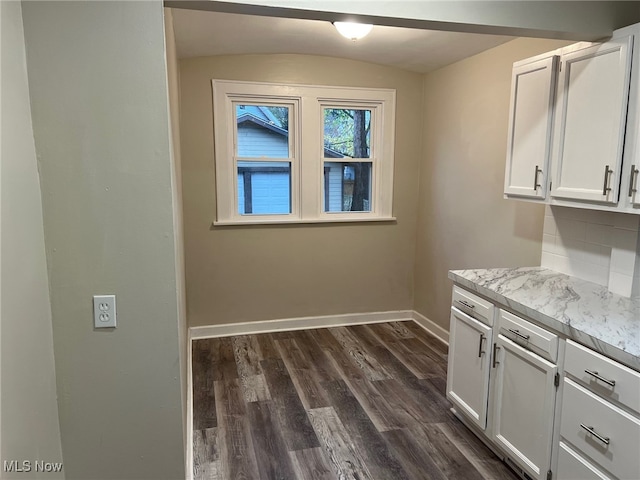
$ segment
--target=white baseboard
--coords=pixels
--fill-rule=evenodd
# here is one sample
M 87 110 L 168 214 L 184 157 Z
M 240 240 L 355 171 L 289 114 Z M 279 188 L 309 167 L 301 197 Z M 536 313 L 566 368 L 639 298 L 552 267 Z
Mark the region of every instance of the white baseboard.
M 441 327 L 431 320 L 416 311 L 412 311 L 412 319 L 425 330 L 430 333 L 443 343 L 447 345 L 449 344 L 449 332 Z
M 399 311 L 377 312 L 294 318 L 238 323 L 193 327 L 189 329 L 191 339 L 218 337 L 276 332 L 354 325 L 395 321 L 414 320 L 415 311 L 407 310 Z

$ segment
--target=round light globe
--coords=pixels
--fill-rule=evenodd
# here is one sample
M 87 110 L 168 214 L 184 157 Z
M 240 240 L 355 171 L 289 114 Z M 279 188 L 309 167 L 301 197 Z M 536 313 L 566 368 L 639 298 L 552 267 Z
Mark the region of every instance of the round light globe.
M 360 39 L 366 36 L 372 29 L 374 25 L 368 24 L 363 24 L 351 22 L 334 22 L 333 24 L 339 33 L 346 38 L 355 41 Z

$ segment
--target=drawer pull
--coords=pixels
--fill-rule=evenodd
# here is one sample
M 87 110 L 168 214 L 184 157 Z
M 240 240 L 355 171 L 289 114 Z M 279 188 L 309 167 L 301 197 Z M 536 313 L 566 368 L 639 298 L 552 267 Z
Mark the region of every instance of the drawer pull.
M 519 330 L 513 329 L 508 329 L 508 331 L 521 338 L 528 341 L 530 339 L 530 335 L 525 335 L 520 333 Z
M 613 380 L 609 380 L 599 375 L 598 372 L 585 369 L 585 373 L 586 373 L 607 384 L 613 387 L 615 386 L 616 382 Z
M 588 432 L 600 441 L 606 445 L 610 445 L 610 438 L 608 437 L 604 437 L 596 432 L 593 428 L 594 427 L 586 426 L 587 425 L 581 423 L 580 426 L 582 428 Z
M 463 300 L 458 300 L 459 303 L 465 307 L 472 309 L 476 308 L 475 307 L 475 305 L 469 303 Z
M 480 334 L 479 346 L 478 353 L 478 357 L 480 358 L 484 352 L 482 349 L 483 339 L 484 341 L 485 337 L 484 334 Z

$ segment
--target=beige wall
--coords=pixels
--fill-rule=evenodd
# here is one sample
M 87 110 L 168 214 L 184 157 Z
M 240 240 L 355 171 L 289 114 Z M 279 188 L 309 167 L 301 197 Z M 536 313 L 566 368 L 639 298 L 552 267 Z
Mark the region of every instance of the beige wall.
M 451 283 L 447 278 L 447 270 L 454 269 L 540 265 L 542 231 L 544 207 L 528 203 L 504 200 L 502 196 L 505 164 L 511 69 L 513 62 L 565 45 L 565 41 L 518 39 L 426 75 L 424 86 L 424 146 L 421 169 L 415 277 L 415 309 L 448 331 Z
M 42 216 L 42 204 L 30 109 L 21 7 L 20 2 L 0 2 L 1 62 L 1 133 L 0 196 L 1 290 L 0 315 L 2 319 L 1 356 L 1 394 L 0 469 L 4 460 L 62 462 L 54 363 L 53 340 Z M 64 473 L 1 473 L 2 478 L 64 478 Z
M 167 85 L 162 2 L 23 2 L 23 12 L 35 140 L 40 162 L 46 246 L 52 306 L 59 414 L 67 479 L 175 479 L 184 477 L 184 462 L 179 351 L 179 317 Z M 92 295 L 105 293 L 117 295 L 118 327 L 114 330 L 93 330 Z
M 421 154 L 422 114 L 421 110 L 422 76 L 393 68 L 335 58 L 294 55 L 247 55 L 196 58 L 181 60 L 181 125 L 188 313 L 190 326 L 304 316 L 411 309 L 413 304 L 413 280 L 419 159 Z M 397 90 L 394 214 L 398 223 L 364 223 L 324 225 L 213 227 L 215 209 L 213 137 L 211 83 L 212 78 L 260 81 L 393 88 Z

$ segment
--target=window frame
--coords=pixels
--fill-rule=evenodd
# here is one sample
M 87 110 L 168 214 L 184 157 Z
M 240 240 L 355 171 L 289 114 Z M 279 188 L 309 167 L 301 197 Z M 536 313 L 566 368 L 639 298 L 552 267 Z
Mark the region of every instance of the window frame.
M 216 193 L 216 215 L 213 225 L 343 222 L 382 221 L 396 220 L 392 215 L 395 136 L 395 90 L 390 89 L 265 83 L 213 79 L 214 160 Z M 290 194 L 291 214 L 240 214 L 238 210 L 238 161 L 283 162 L 291 162 Z M 236 108 L 237 104 L 258 105 L 290 106 L 288 132 L 290 158 L 257 157 L 236 157 L 237 138 Z M 342 163 L 372 162 L 370 212 L 325 212 L 325 161 Z M 325 157 L 324 140 L 324 108 L 359 109 L 371 110 L 370 158 L 357 159 L 349 157 L 339 158 Z

